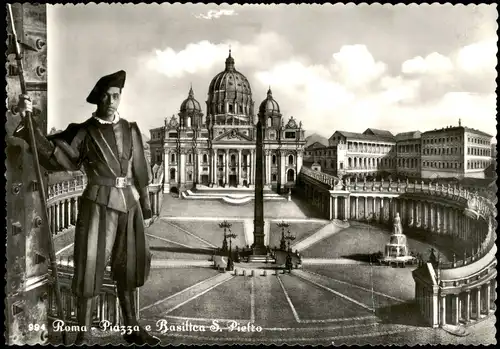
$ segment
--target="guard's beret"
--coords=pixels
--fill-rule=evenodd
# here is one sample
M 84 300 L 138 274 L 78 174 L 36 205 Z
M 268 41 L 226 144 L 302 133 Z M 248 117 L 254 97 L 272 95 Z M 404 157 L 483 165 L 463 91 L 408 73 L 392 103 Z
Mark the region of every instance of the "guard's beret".
M 112 74 L 101 77 L 92 90 L 86 100 L 89 103 L 94 104 L 98 104 L 102 95 L 108 88 L 113 87 L 123 88 L 125 83 L 126 76 L 126 72 L 122 70 L 119 71 Z

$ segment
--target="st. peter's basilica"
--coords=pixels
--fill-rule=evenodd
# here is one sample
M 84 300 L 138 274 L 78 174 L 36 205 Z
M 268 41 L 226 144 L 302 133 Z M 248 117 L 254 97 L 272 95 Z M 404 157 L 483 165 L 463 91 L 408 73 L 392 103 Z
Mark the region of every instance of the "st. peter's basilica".
M 280 111 L 280 107 L 269 88 L 267 96 L 260 104 L 259 109 L 255 110 L 251 87 L 248 79 L 235 69 L 235 61 L 229 51 L 224 70 L 216 75 L 209 84 L 205 117 L 191 87 L 187 98 L 180 105 L 180 110 L 178 114 L 166 119 L 164 126 L 150 130 L 151 135 L 150 146 L 152 163 L 164 165 L 164 192 L 179 192 L 201 186 L 215 188 L 252 188 L 255 180 L 255 156 L 256 126 L 259 114 L 266 122 L 263 129 L 264 145 L 265 186 L 279 192 L 294 186 L 302 165 L 303 153 L 306 141 L 301 123 L 290 117 L 286 122 Z

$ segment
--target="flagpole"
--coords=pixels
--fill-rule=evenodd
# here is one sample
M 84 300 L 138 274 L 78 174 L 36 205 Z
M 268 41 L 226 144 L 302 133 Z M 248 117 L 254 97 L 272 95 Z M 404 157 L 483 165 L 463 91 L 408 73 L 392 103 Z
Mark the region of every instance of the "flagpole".
M 41 229 L 49 243 L 49 259 L 51 267 L 57 305 L 60 320 L 65 321 L 64 311 L 62 301 L 58 276 L 54 244 L 48 223 L 47 202 L 45 188 L 40 165 L 31 112 L 26 112 L 24 117 L 26 118 L 29 134 L 31 151 L 33 156 L 33 163 L 38 184 L 39 182 L 38 188 L 40 196 L 41 212 L 42 218 Z M 26 83 L 24 77 L 24 73 L 22 57 L 15 27 L 11 4 L 7 4 L 15 47 L 15 51 L 22 94 L 27 95 Z M 62 331 L 63 344 L 68 345 L 67 340 L 66 331 Z

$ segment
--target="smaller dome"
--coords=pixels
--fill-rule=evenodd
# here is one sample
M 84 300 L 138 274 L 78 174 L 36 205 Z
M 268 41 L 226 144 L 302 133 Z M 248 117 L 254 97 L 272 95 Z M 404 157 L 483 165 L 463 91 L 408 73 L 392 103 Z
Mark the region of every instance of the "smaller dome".
M 259 113 L 275 113 L 279 114 L 280 112 L 279 104 L 273 99 L 272 94 L 271 88 L 270 87 L 267 93 L 267 97 L 260 105 L 259 109 Z
M 194 97 L 194 93 L 192 87 L 191 87 L 189 91 L 188 98 L 182 102 L 180 109 L 181 112 L 190 111 L 201 112 L 201 108 L 200 104 Z

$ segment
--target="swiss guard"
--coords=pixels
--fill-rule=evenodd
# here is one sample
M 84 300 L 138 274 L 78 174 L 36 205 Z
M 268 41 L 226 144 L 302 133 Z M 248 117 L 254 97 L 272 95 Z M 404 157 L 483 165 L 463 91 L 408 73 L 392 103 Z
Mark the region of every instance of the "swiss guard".
M 136 123 L 127 121 L 118 114 L 118 108 L 126 77 L 124 70 L 100 78 L 87 98 L 87 102 L 96 105 L 96 111 L 83 123 L 72 123 L 62 132 L 45 137 L 38 125 L 34 122 L 35 139 L 41 164 L 48 171 L 73 171 L 83 169 L 89 181 L 82 195 L 75 230 L 74 255 L 74 274 L 72 282 L 72 291 L 78 298 L 78 308 L 77 313 L 79 328 L 75 344 L 80 345 L 88 342 L 93 312 L 93 300 L 100 292 L 106 267 L 110 264 L 112 277 L 116 284 L 125 327 L 133 330 L 123 336 L 129 344 L 150 345 L 160 344 L 160 340 L 146 332 L 138 323 L 133 294 L 136 288 L 143 286 L 149 275 L 151 257 L 144 230 L 150 223 L 152 215 L 147 188 L 151 178 L 150 168 L 145 156 L 141 133 Z M 26 119 L 24 117 L 14 134 L 30 143 Z M 28 96 L 21 96 L 18 108 L 22 115 L 32 110 L 32 103 Z

